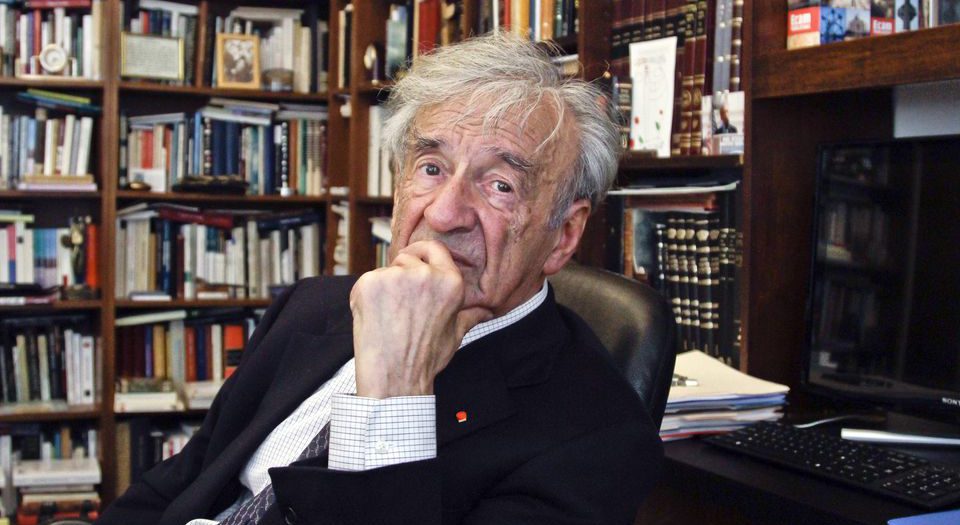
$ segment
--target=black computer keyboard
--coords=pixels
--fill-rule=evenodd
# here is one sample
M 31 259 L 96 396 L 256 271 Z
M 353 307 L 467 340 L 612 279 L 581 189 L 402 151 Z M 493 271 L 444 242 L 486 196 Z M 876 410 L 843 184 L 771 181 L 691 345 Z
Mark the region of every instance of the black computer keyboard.
M 712 436 L 705 439 L 707 443 L 783 466 L 812 474 L 928 509 L 936 509 L 960 502 L 960 470 L 937 465 L 919 457 L 890 450 L 871 444 L 853 442 L 813 429 L 800 429 L 778 422 L 761 422 L 731 433 Z

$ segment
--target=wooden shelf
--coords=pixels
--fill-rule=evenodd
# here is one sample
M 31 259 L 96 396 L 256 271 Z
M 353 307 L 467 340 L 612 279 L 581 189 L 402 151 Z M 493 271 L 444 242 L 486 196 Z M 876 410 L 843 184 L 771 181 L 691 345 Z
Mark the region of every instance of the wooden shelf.
M 139 412 L 115 412 L 116 418 L 133 418 L 137 417 L 162 418 L 188 418 L 193 417 L 202 418 L 207 414 L 208 410 L 204 409 L 183 409 L 185 410 L 165 411 Z
M 77 90 L 102 90 L 104 86 L 103 81 L 71 78 L 29 78 L 7 77 L 0 77 L 0 87 L 4 86 L 11 87 L 46 88 L 66 89 Z
M 61 403 L 35 402 L 37 403 L 26 403 L 8 404 L 0 407 L 0 423 L 31 422 L 54 422 L 66 420 L 98 419 L 100 415 L 100 408 L 95 405 L 79 405 L 71 406 Z
M 286 197 L 278 195 L 233 195 L 190 193 L 158 193 L 123 190 L 119 190 L 116 197 L 121 201 L 165 201 L 202 203 L 222 203 L 258 205 L 319 205 L 327 203 L 329 199 L 327 195 L 317 196 L 292 196 Z
M 125 81 L 118 84 L 121 93 L 167 94 L 202 97 L 223 97 L 283 102 L 311 102 L 322 103 L 327 101 L 327 93 L 310 93 L 276 92 L 259 90 L 214 88 L 208 87 L 161 85 L 141 82 L 129 82 Z
M 115 303 L 116 309 L 149 309 L 194 308 L 237 307 L 265 307 L 270 305 L 271 299 L 227 299 L 205 300 L 183 300 L 179 299 L 168 301 L 140 301 L 125 299 L 118 299 Z
M 899 85 L 960 78 L 960 53 L 945 51 L 953 49 L 960 40 L 960 25 L 951 25 L 912 32 L 823 45 L 818 47 L 795 50 L 782 50 L 757 56 L 753 66 L 751 90 L 753 98 L 770 98 L 844 91 L 850 90 L 883 88 Z
M 687 156 L 664 158 L 657 158 L 627 153 L 620 161 L 620 172 L 659 171 L 709 170 L 720 169 L 738 169 L 743 167 L 743 156 L 739 154 L 733 155 L 703 156 Z
M 101 197 L 101 191 L 46 191 L 0 190 L 0 200 L 54 199 L 95 200 Z
M 13 312 L 28 311 L 32 312 L 55 311 L 78 310 L 94 310 L 102 308 L 102 301 L 98 300 L 64 300 L 62 301 L 57 301 L 47 304 L 7 305 L 0 305 L 0 312 Z
M 359 94 L 364 95 L 377 96 L 384 91 L 389 92 L 393 87 L 393 83 L 392 79 L 387 81 L 383 81 L 377 84 L 367 83 L 360 85 L 357 89 Z

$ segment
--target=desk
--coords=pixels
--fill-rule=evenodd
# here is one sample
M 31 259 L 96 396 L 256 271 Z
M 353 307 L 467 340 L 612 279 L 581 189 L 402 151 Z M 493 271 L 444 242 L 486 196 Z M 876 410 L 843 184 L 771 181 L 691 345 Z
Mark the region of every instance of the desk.
M 889 519 L 923 513 L 921 509 L 887 500 L 877 496 L 813 477 L 781 468 L 707 445 L 696 439 L 665 443 L 666 456 L 659 486 L 642 505 L 636 524 L 653 524 L 705 525 L 746 524 L 778 525 L 782 524 L 885 525 Z

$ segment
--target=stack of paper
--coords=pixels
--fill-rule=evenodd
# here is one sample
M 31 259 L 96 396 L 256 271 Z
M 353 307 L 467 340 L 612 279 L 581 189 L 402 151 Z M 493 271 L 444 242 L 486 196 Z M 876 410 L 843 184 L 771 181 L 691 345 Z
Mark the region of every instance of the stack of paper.
M 732 431 L 758 421 L 775 420 L 781 417 L 780 409 L 783 405 L 789 387 L 756 378 L 740 372 L 699 351 L 690 351 L 677 355 L 674 375 L 683 378 L 671 387 L 660 432 L 661 438 L 665 441 L 687 438 L 695 435 Z

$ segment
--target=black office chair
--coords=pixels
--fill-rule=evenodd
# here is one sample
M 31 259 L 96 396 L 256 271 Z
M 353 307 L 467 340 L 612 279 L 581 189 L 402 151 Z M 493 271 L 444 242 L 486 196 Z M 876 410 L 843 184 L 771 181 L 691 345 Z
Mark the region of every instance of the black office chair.
M 572 310 L 585 320 L 611 354 L 616 364 L 641 397 L 656 425 L 660 425 L 668 395 L 675 361 L 675 320 L 666 299 L 651 287 L 611 272 L 570 262 L 563 270 L 548 279 L 554 288 L 557 302 Z

